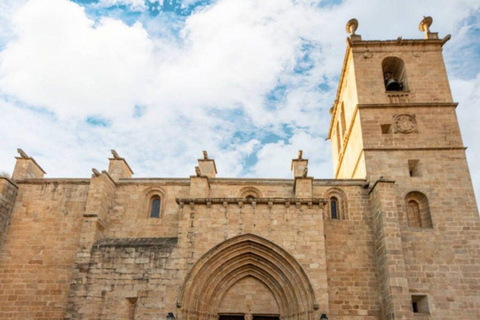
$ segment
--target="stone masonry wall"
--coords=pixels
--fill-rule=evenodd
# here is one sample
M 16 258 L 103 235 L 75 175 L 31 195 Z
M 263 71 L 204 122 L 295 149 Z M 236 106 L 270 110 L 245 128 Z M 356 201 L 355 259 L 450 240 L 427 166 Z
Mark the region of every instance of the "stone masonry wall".
M 165 317 L 166 305 L 172 305 L 175 301 L 176 296 L 175 286 L 176 270 L 168 266 L 172 253 L 177 242 L 177 238 L 143 238 L 141 239 L 126 239 L 104 240 L 97 242 L 94 246 L 86 283 L 74 285 L 73 290 L 86 290 L 88 298 L 79 310 L 79 312 L 72 315 L 72 319 L 113 319 L 138 320 L 159 319 Z
M 375 262 L 374 241 L 374 236 L 372 228 L 372 220 L 366 195 L 369 190 L 358 188 L 343 188 L 347 193 L 348 205 L 347 220 L 325 220 L 326 247 L 327 257 L 327 269 L 329 300 L 329 319 L 352 319 L 352 317 L 361 317 L 361 319 L 380 319 L 381 315 L 380 293 L 378 287 L 377 271 Z
M 78 244 L 82 215 L 85 208 L 86 195 L 88 190 L 88 182 L 69 183 L 40 181 L 34 182 L 24 182 L 18 181 L 18 193 L 11 219 L 10 226 L 3 245 L 0 249 L 0 319 L 63 319 L 69 289 L 73 263 Z

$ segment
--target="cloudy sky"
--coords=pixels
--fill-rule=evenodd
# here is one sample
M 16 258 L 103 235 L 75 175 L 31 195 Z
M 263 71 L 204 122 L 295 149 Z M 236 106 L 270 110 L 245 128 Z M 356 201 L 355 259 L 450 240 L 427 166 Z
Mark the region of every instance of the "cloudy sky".
M 194 172 L 196 160 L 205 148 L 216 161 L 220 177 L 290 177 L 290 161 L 300 148 L 310 160 L 310 174 L 318 178 L 333 177 L 329 142 L 325 140 L 329 122 L 328 110 L 334 100 L 346 45 L 345 22 L 354 17 L 360 21 L 358 32 L 365 39 L 423 38 L 417 27 L 423 15 L 433 15 L 432 31 L 438 31 L 441 37 L 453 34 L 444 51 L 454 98 L 460 105 L 457 110 L 476 190 L 480 190 L 480 144 L 476 138 L 480 135 L 480 2 L 476 0 L 349 0 L 343 1 L 317 0 L 0 0 L 0 156 L 0 170 L 12 172 L 17 148 L 21 147 L 41 164 L 50 177 L 89 177 L 91 168 L 106 169 L 112 147 L 127 159 L 137 176 L 186 177 Z

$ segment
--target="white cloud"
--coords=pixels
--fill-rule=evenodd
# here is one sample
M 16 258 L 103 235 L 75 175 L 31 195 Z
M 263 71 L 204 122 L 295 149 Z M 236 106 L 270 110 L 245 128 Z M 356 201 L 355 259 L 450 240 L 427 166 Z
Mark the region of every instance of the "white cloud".
M 130 27 L 117 20 L 104 18 L 96 25 L 86 17 L 83 8 L 71 2 L 63 0 L 32 0 L 19 10 L 14 19 L 14 24 L 18 33 L 18 39 L 9 43 L 5 50 L 0 53 L 0 86 L 3 92 L 17 97 L 31 105 L 44 107 L 62 117 L 82 117 L 96 113 L 107 118 L 132 112 L 133 107 L 140 99 L 141 92 L 137 89 L 145 86 L 144 75 L 148 69 L 152 43 L 142 26 L 137 23 Z
M 287 142 L 281 141 L 274 143 L 268 143 L 262 146 L 257 153 L 258 161 L 252 168 L 253 176 L 258 177 L 281 178 L 291 178 L 292 174 L 290 170 L 291 159 L 296 157 L 298 150 L 309 150 L 304 154 L 304 158 L 309 158 L 309 176 L 320 176 L 331 178 L 331 175 L 326 177 L 325 172 L 331 171 L 330 154 L 330 148 L 321 138 L 312 136 L 304 131 L 297 131 Z
M 144 11 L 148 8 L 146 4 L 145 5 L 145 0 L 99 0 L 96 6 L 102 8 L 108 8 L 110 7 L 122 5 L 128 7 L 130 10 L 135 11 Z M 157 2 L 159 1 L 150 1 L 152 3 Z

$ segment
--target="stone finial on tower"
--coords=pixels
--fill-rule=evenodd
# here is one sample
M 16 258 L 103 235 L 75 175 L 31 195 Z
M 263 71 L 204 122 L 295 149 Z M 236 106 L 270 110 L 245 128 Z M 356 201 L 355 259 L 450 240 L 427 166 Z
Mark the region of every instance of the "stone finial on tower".
M 131 178 L 133 174 L 132 170 L 124 158 L 120 157 L 118 153 L 114 150 L 112 148 L 111 152 L 113 157 L 109 159 L 109 164 L 108 173 L 112 178 L 112 179 L 116 181 L 123 178 Z
M 46 173 L 37 163 L 34 158 L 30 157 L 21 149 L 16 149 L 20 156 L 16 158 L 16 164 L 12 176 L 12 180 L 32 179 L 36 179 L 43 178 Z
M 207 151 L 203 150 L 203 159 L 198 159 L 198 165 L 201 175 L 210 178 L 215 178 L 217 173 L 217 171 L 214 159 L 209 159 Z
M 350 35 L 350 39 L 353 41 L 361 41 L 361 35 L 357 35 L 355 32 L 358 28 L 358 26 L 359 24 L 357 19 L 353 18 L 348 21 L 346 25 L 346 30 Z
M 425 15 L 419 25 L 419 30 L 425 33 L 425 39 L 438 39 L 438 33 L 432 33 L 430 30 L 430 26 L 432 25 L 433 21 L 432 17 L 429 16 L 425 17 Z
M 297 159 L 292 159 L 291 169 L 293 173 L 293 178 L 304 177 L 305 175 L 305 171 L 306 169 L 308 173 L 308 159 L 303 159 L 303 151 L 299 150 Z

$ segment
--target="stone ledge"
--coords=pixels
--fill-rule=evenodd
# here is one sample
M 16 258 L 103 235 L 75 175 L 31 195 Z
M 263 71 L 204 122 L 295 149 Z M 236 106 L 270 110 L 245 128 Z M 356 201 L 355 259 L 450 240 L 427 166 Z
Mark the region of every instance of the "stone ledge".
M 168 248 L 172 248 L 176 246 L 178 241 L 178 237 L 171 237 L 167 238 L 126 238 L 108 239 L 104 239 L 97 241 L 94 245 L 94 247 L 145 247 L 152 246 Z
M 439 102 L 409 103 L 386 103 L 364 104 L 357 104 L 358 109 L 379 108 L 456 108 L 459 104 L 455 102 Z M 401 91 L 399 93 L 408 93 L 410 92 Z M 396 93 L 385 92 L 392 95 Z
M 266 204 L 270 205 L 277 204 L 290 205 L 288 204 L 313 205 L 325 205 L 328 201 L 323 198 L 176 198 L 176 202 L 180 205 L 187 204 L 198 204 L 202 205 L 223 204 L 221 205 L 230 204 L 248 203 L 253 204 Z

